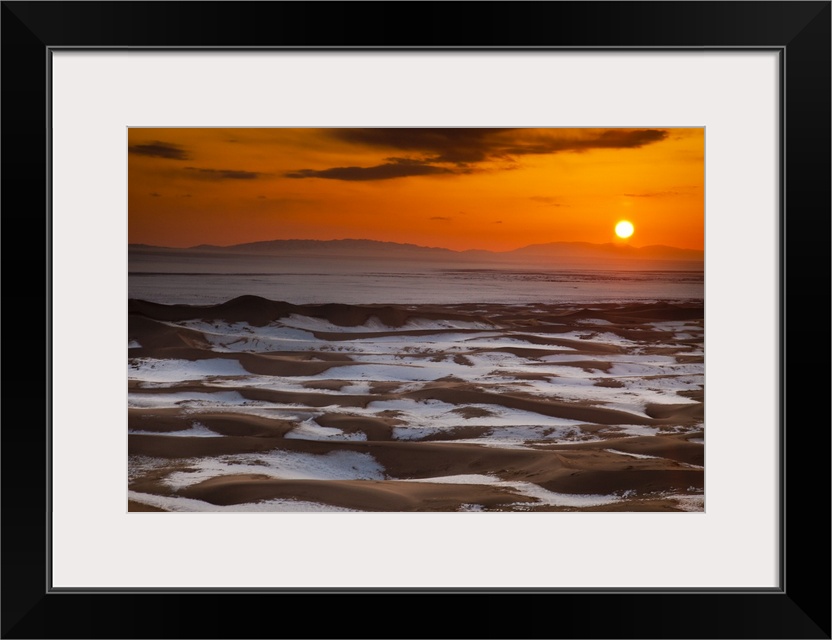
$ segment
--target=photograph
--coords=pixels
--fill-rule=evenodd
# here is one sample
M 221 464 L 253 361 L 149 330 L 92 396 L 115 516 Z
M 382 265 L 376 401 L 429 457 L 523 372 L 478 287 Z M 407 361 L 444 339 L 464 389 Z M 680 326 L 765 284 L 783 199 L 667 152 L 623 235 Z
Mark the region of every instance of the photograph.
M 128 188 L 127 509 L 137 512 L 705 512 L 705 398 L 705 127 L 484 128 L 437 127 L 291 128 L 127 128 Z

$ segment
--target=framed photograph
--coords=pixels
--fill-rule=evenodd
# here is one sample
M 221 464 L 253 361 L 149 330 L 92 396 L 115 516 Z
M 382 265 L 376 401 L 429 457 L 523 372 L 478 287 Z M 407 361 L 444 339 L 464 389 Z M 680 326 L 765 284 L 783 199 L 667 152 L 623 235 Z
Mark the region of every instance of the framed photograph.
M 830 2 L 659 3 L 4 3 L 3 8 L 4 196 L 7 245 L 6 400 L 3 508 L 3 637 L 249 637 L 279 634 L 256 610 L 286 602 L 327 607 L 325 621 L 281 623 L 279 635 L 302 637 L 478 636 L 531 637 L 830 637 L 829 450 L 828 377 L 816 354 L 829 352 Z M 355 619 L 355 607 L 381 603 L 403 617 L 415 606 L 516 603 L 554 610 L 553 616 L 475 616 L 440 634 L 425 615 L 403 632 Z

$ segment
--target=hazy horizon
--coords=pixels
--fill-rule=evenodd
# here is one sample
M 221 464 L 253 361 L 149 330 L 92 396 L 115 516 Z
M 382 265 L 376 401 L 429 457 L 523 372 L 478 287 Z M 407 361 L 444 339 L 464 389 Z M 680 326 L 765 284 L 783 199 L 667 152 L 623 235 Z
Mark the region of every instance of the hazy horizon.
M 659 247 L 688 252 L 695 252 L 704 253 L 703 249 L 694 249 L 663 244 L 637 245 L 629 243 L 573 241 L 560 241 L 536 242 L 511 248 L 494 250 L 480 247 L 474 247 L 467 249 L 457 249 L 435 245 L 426 245 L 410 242 L 387 241 L 366 237 L 344 237 L 321 240 L 323 239 L 293 237 L 295 238 L 272 238 L 253 241 L 227 244 L 206 243 L 178 246 L 152 244 L 136 242 L 129 242 L 128 247 L 145 246 L 154 248 L 187 250 L 208 247 L 225 248 L 223 249 L 253 245 L 283 242 L 287 243 L 298 242 L 332 243 L 345 242 L 363 242 L 445 250 L 457 253 L 474 252 L 485 252 L 499 254 L 509 253 L 536 246 L 559 245 L 588 245 L 596 247 L 612 247 L 639 250 Z

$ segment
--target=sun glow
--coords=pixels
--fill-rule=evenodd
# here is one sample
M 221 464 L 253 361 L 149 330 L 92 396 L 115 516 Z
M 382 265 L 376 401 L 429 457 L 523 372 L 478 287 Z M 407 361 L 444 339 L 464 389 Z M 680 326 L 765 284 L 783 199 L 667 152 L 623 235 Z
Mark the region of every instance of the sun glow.
M 628 221 L 624 220 L 617 223 L 615 228 L 615 232 L 618 237 L 623 238 L 629 238 L 634 232 L 634 227 L 632 223 Z

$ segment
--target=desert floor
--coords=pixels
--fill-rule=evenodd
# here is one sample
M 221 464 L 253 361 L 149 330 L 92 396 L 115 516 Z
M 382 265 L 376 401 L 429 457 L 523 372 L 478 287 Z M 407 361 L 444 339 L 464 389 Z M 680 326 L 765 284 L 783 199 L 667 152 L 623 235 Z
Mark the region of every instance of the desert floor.
M 130 511 L 443 511 L 704 511 L 704 320 L 702 302 L 667 302 L 579 305 L 294 305 L 246 295 L 216 306 L 162 305 L 131 299 L 129 309 L 128 382 L 128 507 Z

